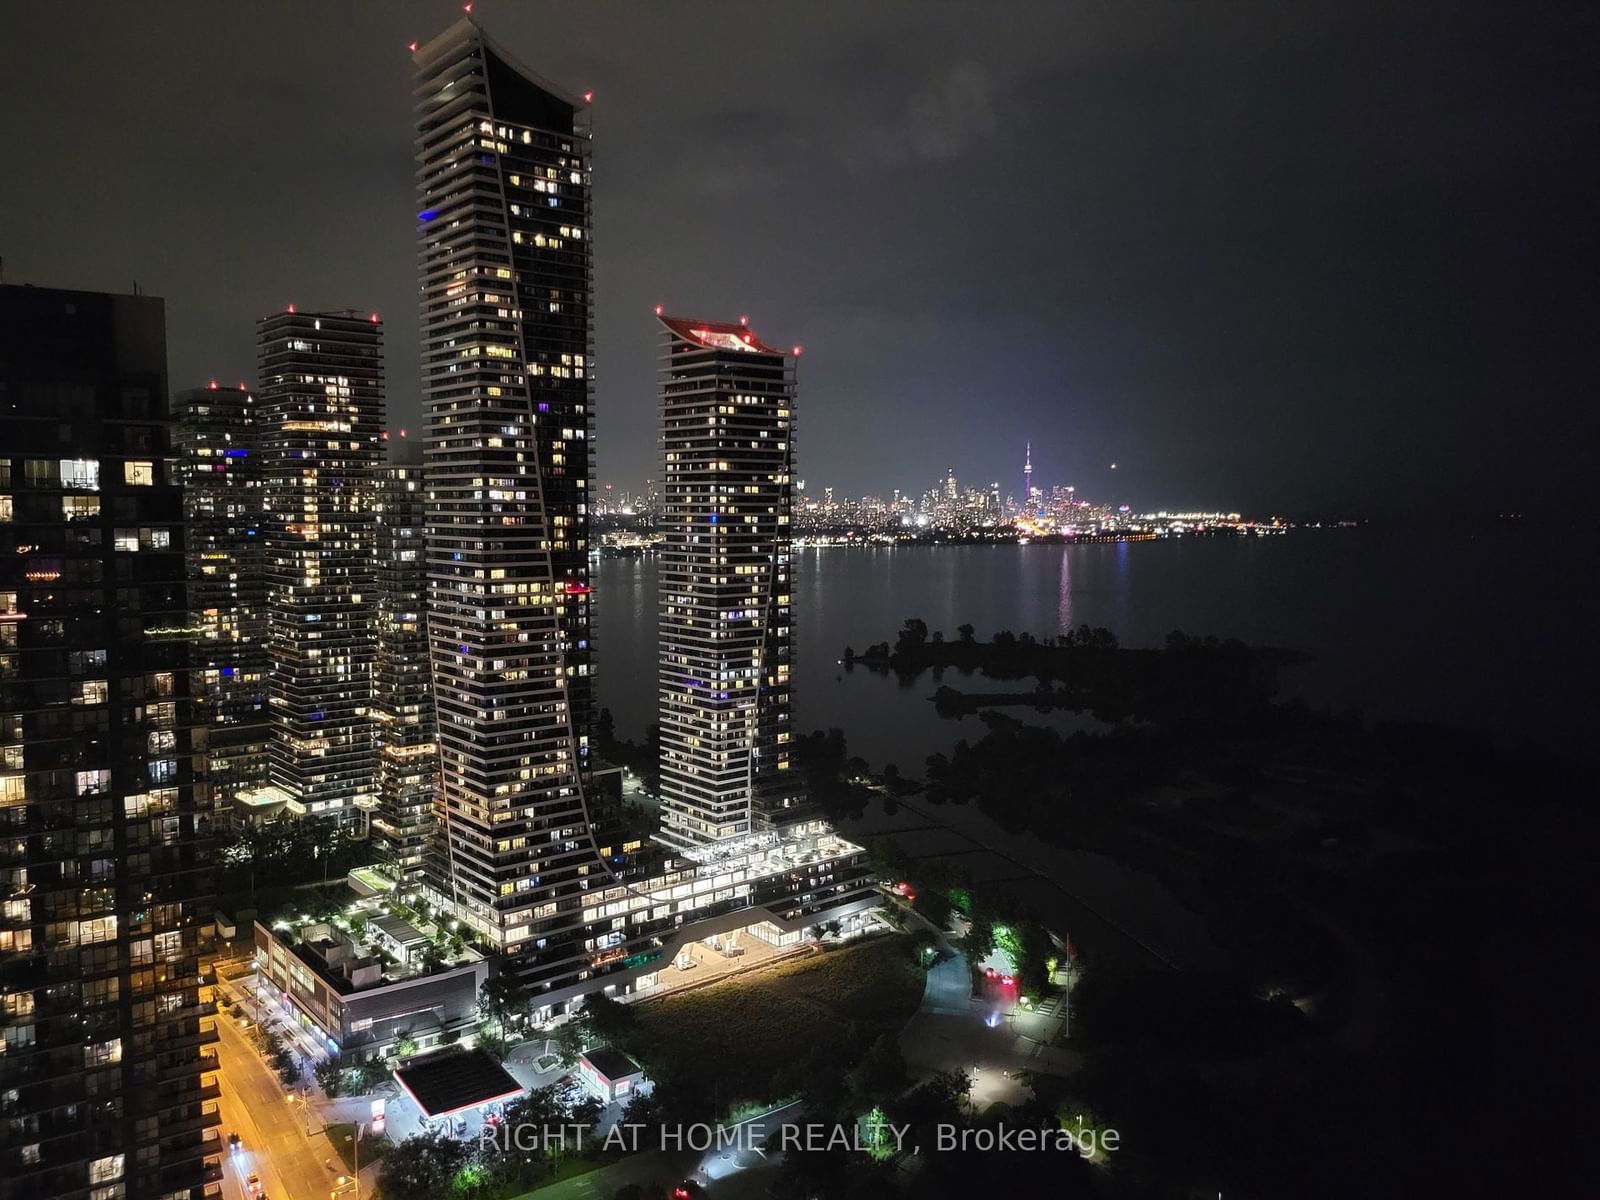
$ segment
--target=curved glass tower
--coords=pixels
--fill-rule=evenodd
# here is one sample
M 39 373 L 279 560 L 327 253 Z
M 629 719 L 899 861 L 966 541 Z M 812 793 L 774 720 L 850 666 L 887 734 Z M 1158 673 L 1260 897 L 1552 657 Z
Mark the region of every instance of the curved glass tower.
M 589 140 L 585 105 L 518 66 L 470 19 L 463 19 L 415 52 L 423 395 L 427 420 L 429 627 L 441 761 L 433 887 L 486 941 L 520 961 L 530 985 L 576 974 L 586 956 L 582 901 L 595 860 L 584 799 L 591 706 L 587 505 L 590 469 L 592 353 Z

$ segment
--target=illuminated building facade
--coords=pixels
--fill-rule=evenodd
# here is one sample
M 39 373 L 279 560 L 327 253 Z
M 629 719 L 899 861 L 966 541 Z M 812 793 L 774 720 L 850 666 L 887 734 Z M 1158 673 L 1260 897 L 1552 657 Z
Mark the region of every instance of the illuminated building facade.
M 273 731 L 268 757 L 270 790 L 282 796 L 290 813 L 334 819 L 360 828 L 374 792 L 375 761 L 370 707 L 376 624 L 375 489 L 383 458 L 380 440 L 385 405 L 378 317 L 351 312 L 301 313 L 290 310 L 262 318 L 258 325 L 261 386 L 259 407 L 265 484 L 268 606 L 269 702 Z
M 421 877 L 430 827 L 439 765 L 426 622 L 425 510 L 420 443 L 391 443 L 392 462 L 380 469 L 376 521 L 378 619 L 373 711 L 377 758 L 377 807 L 372 818 L 372 835 L 380 850 L 380 860 L 401 878 Z
M 198 1198 L 217 1194 L 215 1008 L 202 998 L 201 961 L 214 891 L 210 794 L 197 780 L 188 658 L 191 635 L 185 580 L 184 518 L 167 392 L 163 303 L 156 298 L 0 286 L 0 899 L 0 1198 Z
M 255 396 L 241 384 L 231 388 L 214 383 L 174 394 L 180 469 L 184 491 L 190 604 L 204 633 L 196 644 L 193 682 L 196 716 L 202 726 L 209 784 L 215 797 L 230 797 L 242 789 L 262 786 L 267 780 L 267 749 L 271 728 L 267 713 L 266 587 L 260 449 Z
M 663 349 L 661 392 L 664 456 L 659 641 L 662 822 L 658 840 L 679 850 L 744 837 L 798 817 L 802 804 L 797 772 L 790 771 L 792 634 L 791 510 L 793 450 L 794 358 L 763 342 L 745 326 L 659 316 Z
M 415 50 L 419 261 L 423 310 L 422 389 L 429 430 L 425 465 L 430 642 L 440 758 L 434 846 L 428 857 L 428 890 L 527 984 L 544 1016 L 602 986 L 622 993 L 661 985 L 657 975 L 688 940 L 759 925 L 777 939 L 797 937 L 822 914 L 847 918 L 874 903 L 861 851 L 819 825 L 780 844 L 769 835 L 672 857 L 620 828 L 596 781 L 588 743 L 593 712 L 588 549 L 592 438 L 592 357 L 589 124 L 587 107 L 517 65 L 469 16 Z
M 415 51 L 423 400 L 430 427 L 427 449 L 429 616 L 441 769 L 433 886 L 480 938 L 517 960 L 515 967 L 532 986 L 585 969 L 598 932 L 582 927 L 581 898 L 598 869 L 586 803 L 592 711 L 588 555 L 592 342 L 588 115 L 584 104 L 522 69 L 468 17 Z

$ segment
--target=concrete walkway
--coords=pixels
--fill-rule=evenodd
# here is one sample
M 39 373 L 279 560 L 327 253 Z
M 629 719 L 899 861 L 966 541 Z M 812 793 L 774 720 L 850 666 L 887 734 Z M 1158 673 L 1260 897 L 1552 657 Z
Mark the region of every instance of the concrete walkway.
M 1023 1070 L 1062 1075 L 1071 1074 L 1081 1066 L 1083 1056 L 1072 1050 L 1052 1045 L 1062 1032 L 1062 1017 L 1031 1012 L 1016 1005 L 1013 993 L 979 999 L 971 995 L 971 976 L 966 959 L 945 930 L 940 929 L 896 897 L 889 898 L 904 916 L 908 927 L 931 931 L 945 957 L 928 971 L 921 1006 L 900 1033 L 899 1044 L 909 1071 L 917 1078 L 927 1078 L 940 1071 L 965 1070 L 974 1080 L 972 1098 L 979 1107 L 997 1101 L 1018 1104 L 1029 1093 L 1019 1077 Z

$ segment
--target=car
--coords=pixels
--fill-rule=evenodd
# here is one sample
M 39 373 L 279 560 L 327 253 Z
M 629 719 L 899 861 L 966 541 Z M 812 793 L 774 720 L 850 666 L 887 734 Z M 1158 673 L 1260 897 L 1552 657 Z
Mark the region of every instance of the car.
M 228 1141 L 230 1152 L 235 1153 L 241 1152 L 242 1142 L 240 1135 L 236 1132 L 230 1132 L 228 1136 Z
M 1014 985 L 1015 981 L 1014 977 L 1010 975 L 1002 975 L 1000 981 L 1002 986 L 1009 987 Z
M 998 973 L 994 967 L 985 967 L 985 974 L 986 978 L 992 980 L 997 978 Z
M 697 1182 L 691 1179 L 686 1179 L 677 1185 L 672 1193 L 673 1200 L 691 1200 L 698 1197 L 704 1197 L 707 1193 Z
M 265 1200 L 261 1183 L 259 1176 L 252 1172 L 247 1178 L 246 1185 L 248 1193 L 259 1200 Z

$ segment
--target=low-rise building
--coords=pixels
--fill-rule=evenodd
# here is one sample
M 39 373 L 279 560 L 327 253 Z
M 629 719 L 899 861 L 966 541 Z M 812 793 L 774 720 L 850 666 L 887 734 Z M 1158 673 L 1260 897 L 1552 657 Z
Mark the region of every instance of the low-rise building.
M 419 951 L 418 942 L 432 944 L 420 931 L 400 917 L 373 917 L 360 937 L 329 922 L 253 924 L 260 996 L 297 1024 L 332 1059 L 349 1063 L 392 1054 L 400 1043 L 410 1041 L 420 1051 L 466 1038 L 477 1024 L 479 988 L 489 975 L 489 963 L 468 947 L 436 967 Z
M 619 1101 L 626 1102 L 640 1086 L 645 1077 L 641 1066 L 625 1053 L 610 1047 L 600 1047 L 585 1052 L 579 1057 L 578 1074 L 583 1083 L 598 1099 L 607 1104 Z

